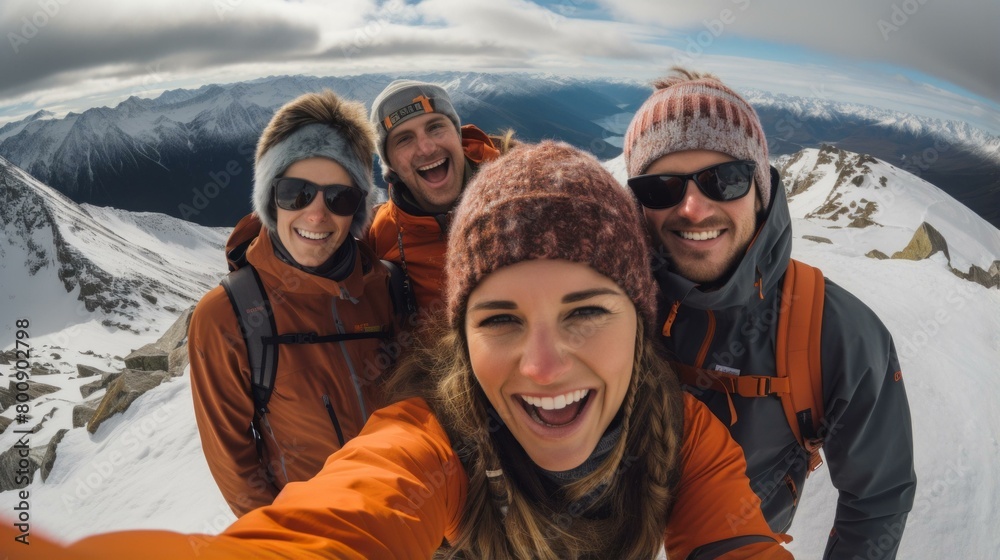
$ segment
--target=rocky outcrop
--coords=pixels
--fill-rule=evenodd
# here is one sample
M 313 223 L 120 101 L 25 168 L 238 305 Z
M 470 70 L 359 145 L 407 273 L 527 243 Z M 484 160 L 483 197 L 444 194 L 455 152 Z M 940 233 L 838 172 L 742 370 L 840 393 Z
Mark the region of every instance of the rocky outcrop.
M 80 386 L 81 395 L 85 398 L 102 389 L 105 389 L 119 377 L 123 374 L 123 371 L 102 373 L 100 379 L 90 383 Z
M 95 433 L 102 423 L 114 415 L 125 411 L 138 397 L 163 382 L 170 375 L 164 371 L 157 371 L 151 372 L 131 370 L 125 370 L 109 387 L 93 416 L 87 424 L 87 428 L 90 433 Z
M 193 306 L 185 310 L 175 322 L 156 342 L 148 344 L 133 352 L 125 358 L 126 367 L 130 369 L 149 371 L 167 371 L 173 376 L 181 375 L 188 362 L 186 348 L 187 332 L 193 310 Z
M 873 249 L 866 254 L 867 257 L 876 259 L 881 260 L 886 260 L 890 258 L 889 256 L 882 252 L 876 249 Z
M 57 447 L 65 435 L 70 430 L 66 429 L 60 429 L 56 434 L 49 442 L 45 449 L 41 463 L 39 468 L 43 483 L 47 479 L 54 465 L 57 455 Z
M 979 284 L 987 288 L 1000 288 L 1000 261 L 994 261 L 988 271 L 976 265 L 971 265 L 967 272 L 954 268 L 951 264 L 951 260 L 946 239 L 934 228 L 929 224 L 925 222 L 918 227 L 906 248 L 893 254 L 891 258 L 896 259 L 919 260 L 925 259 L 939 252 L 944 254 L 948 262 L 948 269 L 959 278 Z M 867 256 L 872 256 L 878 251 L 870 251 Z
M 166 371 L 168 368 L 168 353 L 159 348 L 155 343 L 150 343 L 134 351 L 125 358 L 125 364 L 128 369 L 147 371 Z
M 18 393 L 22 392 L 27 394 L 28 398 L 21 402 L 27 402 L 44 395 L 56 392 L 61 388 L 54 386 L 34 381 L 22 382 L 27 384 L 27 391 L 21 391 L 17 389 L 18 382 L 14 380 L 10 380 L 9 385 L 7 389 L 0 387 L 0 412 L 17 402 Z
M 819 243 L 833 244 L 830 239 L 823 237 L 808 235 L 803 235 L 802 238 L 803 239 Z
M 963 272 L 959 270 L 952 268 L 952 272 L 957 276 L 966 280 L 974 282 L 988 288 L 1000 287 L 1000 276 L 993 275 L 989 272 L 975 265 L 971 265 L 968 272 Z
M 91 366 L 77 364 L 78 378 L 94 378 L 80 387 L 81 395 L 86 398 L 101 390 L 106 389 L 105 395 L 74 405 L 72 413 L 73 428 L 86 427 L 91 434 L 95 433 L 106 420 L 124 411 L 143 394 L 173 376 L 181 375 L 187 363 L 187 331 L 193 306 L 183 312 L 174 324 L 154 343 L 147 345 L 126 357 L 127 368 L 121 371 L 105 372 Z M 31 482 L 36 473 L 40 473 L 42 482 L 47 478 L 55 464 L 58 445 L 68 430 L 62 429 L 44 445 L 31 447 L 33 437 L 56 412 L 54 408 L 26 433 L 20 434 L 13 447 L 0 454 L 0 492 L 25 487 Z M 61 388 L 30 380 L 27 391 L 31 400 L 56 391 Z M 0 404 L 4 409 L 17 401 L 17 383 L 12 380 L 9 389 L 0 388 Z M 13 420 L 0 417 L 0 434 L 11 427 Z M 31 375 L 38 374 L 47 367 L 33 363 Z M 16 356 L 6 353 L 0 356 L 0 360 L 13 360 Z
M 926 259 L 938 252 L 943 252 L 949 263 L 951 259 L 949 254 L 946 240 L 936 229 L 926 222 L 924 222 L 916 230 L 908 245 L 901 251 L 894 253 L 891 258 L 895 259 L 918 260 Z
M 45 445 L 30 447 L 31 437 L 27 435 L 20 437 L 13 447 L 0 454 L 0 492 L 23 488 L 31 482 L 36 472 L 41 471 L 42 481 L 46 479 L 55 463 L 58 445 L 68 430 L 63 429 L 58 431 Z
M 100 375 L 105 375 L 105 372 L 93 367 L 81 364 L 77 364 L 78 377 L 90 377 Z
M 73 428 L 79 428 L 87 425 L 93 417 L 102 399 L 94 399 L 74 406 L 72 413 Z

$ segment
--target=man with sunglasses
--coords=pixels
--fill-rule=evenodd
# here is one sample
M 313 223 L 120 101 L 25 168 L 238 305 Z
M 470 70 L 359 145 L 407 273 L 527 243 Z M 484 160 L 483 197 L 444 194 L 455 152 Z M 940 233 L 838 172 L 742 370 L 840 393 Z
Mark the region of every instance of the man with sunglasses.
M 483 162 L 496 158 L 511 145 L 512 131 L 502 137 L 488 135 L 473 125 L 462 125 L 448 93 L 438 85 L 410 80 L 395 80 L 374 99 L 370 117 L 378 135 L 377 150 L 382 163 L 383 175 L 388 184 L 389 200 L 378 208 L 367 238 L 368 243 L 379 257 L 397 263 L 406 272 L 417 309 L 429 312 L 441 299 L 440 292 L 448 226 L 451 213 L 465 185 Z
M 778 329 L 783 281 L 790 262 L 792 233 L 787 200 L 776 170 L 769 166 L 766 140 L 757 114 L 745 100 L 713 76 L 678 70 L 655 84 L 656 90 L 637 112 L 625 136 L 624 154 L 629 186 L 642 206 L 656 250 L 652 262 L 661 292 L 660 318 L 663 342 L 678 371 L 695 374 L 685 378 L 686 386 L 726 424 L 745 451 L 748 477 L 773 531 L 788 532 L 809 468 L 809 454 L 794 435 L 777 395 L 746 396 L 717 389 L 711 382 L 715 375 L 773 377 L 777 370 Z M 823 411 L 822 447 L 839 500 L 824 559 L 895 558 L 915 490 L 912 435 L 908 405 L 892 337 L 876 315 L 855 297 L 828 279 L 825 284 L 820 341 Z
M 360 432 L 369 415 L 380 405 L 379 367 L 370 366 L 387 362 L 380 349 L 394 334 L 395 312 L 389 292 L 389 271 L 364 243 L 356 240 L 367 231 L 371 213 L 375 137 L 363 104 L 342 100 L 329 91 L 303 95 L 277 110 L 259 140 L 254 164 L 253 213 L 236 225 L 226 247 L 233 272 L 199 301 L 191 319 L 188 344 L 195 413 L 207 463 L 223 495 L 237 516 L 271 502 L 286 483 L 309 479 L 320 470 L 327 457 Z

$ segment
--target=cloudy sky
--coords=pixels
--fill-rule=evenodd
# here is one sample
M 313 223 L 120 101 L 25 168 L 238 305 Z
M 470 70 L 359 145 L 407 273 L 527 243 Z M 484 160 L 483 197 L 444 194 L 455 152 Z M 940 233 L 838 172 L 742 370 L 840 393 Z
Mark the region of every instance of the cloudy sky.
M 1000 136 L 1000 3 L 995 0 L 720 0 L 572 0 L 546 1 L 510 0 L 297 0 L 3 0 L 0 10 L 0 124 L 22 118 L 44 107 L 57 113 L 117 103 L 133 94 L 152 98 L 167 89 L 237 81 L 278 74 L 346 75 L 437 70 L 524 71 L 586 77 L 621 77 L 648 81 L 677 64 L 714 72 L 738 88 L 752 87 L 776 92 L 854 102 L 969 122 Z

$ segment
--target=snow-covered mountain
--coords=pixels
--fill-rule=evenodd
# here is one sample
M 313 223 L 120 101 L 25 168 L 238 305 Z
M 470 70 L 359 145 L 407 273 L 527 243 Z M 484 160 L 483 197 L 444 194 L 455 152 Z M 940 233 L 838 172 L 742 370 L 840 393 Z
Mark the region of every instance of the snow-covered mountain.
M 223 246 L 228 229 L 208 228 L 160 214 L 132 212 L 77 204 L 0 157 L 0 220 L 3 230 L 0 240 L 0 332 L 5 342 L 0 353 L 0 483 L 10 488 L 18 465 L 6 451 L 23 438 L 29 443 L 32 463 L 48 463 L 41 469 L 47 476 L 52 459 L 65 452 L 60 462 L 72 469 L 91 469 L 89 482 L 60 495 L 55 503 L 39 499 L 51 513 L 87 516 L 87 509 L 73 504 L 89 503 L 90 489 L 99 487 L 112 470 L 122 471 L 116 455 L 113 463 L 76 462 L 73 447 L 82 440 L 91 452 L 102 447 L 103 434 L 93 438 L 85 427 L 73 430 L 83 407 L 92 414 L 114 378 L 106 373 L 126 368 L 123 356 L 154 341 L 223 276 L 226 270 Z M 18 371 L 30 372 L 29 394 L 48 393 L 28 401 L 27 423 L 21 424 L 13 400 Z M 143 444 L 145 424 L 126 425 L 132 445 Z M 179 445 L 193 446 L 195 454 L 201 452 L 196 438 L 180 440 Z M 136 501 L 153 497 L 147 488 L 131 494 Z M 169 405 L 156 411 L 161 424 L 172 410 Z M 107 426 L 119 426 L 124 416 L 120 414 L 108 419 Z M 167 449 L 160 440 L 159 449 L 145 449 L 154 458 Z M 210 479 L 201 493 L 218 491 Z M 13 494 L 7 492 L 0 499 L 4 510 Z M 29 436 L 13 432 L 27 426 L 33 428 Z M 153 413 L 140 404 L 132 412 Z M 184 383 L 166 386 L 169 395 Z M 58 476 L 47 481 L 57 485 Z
M 200 449 L 187 374 L 167 381 L 139 397 L 126 412 L 110 418 L 93 433 L 72 426 L 71 410 L 81 399 L 77 363 L 103 369 L 121 366 L 120 356 L 156 338 L 177 316 L 172 310 L 186 305 L 216 283 L 226 266 L 220 253 L 225 231 L 203 228 L 162 216 L 77 206 L 5 163 L 0 176 L 6 193 L 13 184 L 20 192 L 13 205 L 37 209 L 17 212 L 19 227 L 6 219 L 0 317 L 30 317 L 34 360 L 52 371 L 39 379 L 60 389 L 31 401 L 34 415 L 48 418 L 31 439 L 44 444 L 65 429 L 44 483 L 38 474 L 29 485 L 32 531 L 70 540 L 101 531 L 130 528 L 164 528 L 188 532 L 216 533 L 234 519 L 212 479 Z M 914 427 L 918 489 L 900 553 L 900 558 L 997 558 L 1000 535 L 991 529 L 1000 492 L 1000 413 L 994 403 L 1000 392 L 1000 290 L 957 275 L 973 265 L 999 276 L 1000 232 L 931 184 L 872 157 L 829 148 L 806 151 L 774 161 L 784 172 L 793 216 L 794 256 L 821 268 L 827 277 L 850 290 L 876 311 L 894 335 L 907 386 Z M 77 253 L 114 278 L 140 278 L 121 298 L 140 303 L 140 310 L 122 314 L 97 309 L 77 311 L 79 292 L 65 292 L 57 259 L 27 258 L 28 254 L 59 254 L 47 231 L 57 231 Z M 825 466 L 810 477 L 791 533 L 796 539 L 789 547 L 800 558 L 818 558 L 830 530 L 836 498 Z M 947 245 L 947 252 L 927 250 L 928 258 L 909 260 L 921 252 L 904 251 L 924 222 L 931 225 Z M 172 288 L 155 290 L 156 304 L 140 296 L 142 290 L 154 290 L 150 275 Z M 0 512 L 12 512 L 13 492 L 0 492 Z M 620 158 L 605 163 L 621 181 L 625 175 Z M 0 453 L 17 441 L 9 431 L 0 435 Z M 155 256 L 169 263 L 174 275 L 166 282 Z M 5 385 L 13 370 L 0 362 L 0 385 Z M 13 331 L 7 331 L 0 350 L 13 348 Z M 128 326 L 116 329 L 100 324 L 109 317 Z M 887 256 L 906 253 L 886 260 L 869 256 L 875 250 Z M 10 409 L 0 412 L 0 419 L 14 419 Z M 6 306 L 25 297 L 32 303 Z
M 904 250 L 922 224 L 927 224 L 942 235 L 947 244 L 942 252 L 949 267 L 967 275 L 996 271 L 1000 263 L 1000 231 L 940 190 L 894 166 L 866 155 L 860 155 L 827 146 L 821 149 L 808 149 L 791 156 L 783 156 L 776 161 L 784 182 L 790 189 L 789 203 L 792 214 L 806 219 L 796 233 L 812 236 L 839 249 L 850 246 L 850 250 L 884 258 Z
M 157 319 L 176 315 L 218 282 L 226 263 L 221 257 L 225 230 L 207 228 L 159 214 L 126 212 L 116 209 L 77 204 L 0 157 L 0 186 L 3 203 L 0 208 L 4 236 L 0 240 L 0 284 L 5 292 L 0 304 L 0 317 L 31 317 L 35 334 L 58 332 L 77 323 L 96 320 L 111 332 L 121 329 L 141 334 L 160 327 Z M 6 333 L 14 325 L 3 325 Z
M 44 111 L 0 128 L 0 155 L 77 201 L 137 211 L 157 211 L 205 225 L 232 225 L 248 211 L 252 161 L 255 142 L 274 109 L 302 93 L 326 88 L 369 105 L 385 85 L 399 76 L 367 74 L 345 77 L 279 76 L 223 85 L 211 84 L 194 90 L 168 90 L 155 99 L 127 98 L 114 108 L 100 107 L 60 118 Z M 1000 226 L 1000 139 L 961 122 L 944 121 L 818 98 L 795 97 L 754 90 L 745 93 L 759 110 L 773 155 L 789 154 L 828 143 L 852 151 L 871 154 L 930 181 L 975 210 L 996 226 Z M 489 132 L 512 129 L 526 142 L 555 137 L 592 152 L 602 159 L 611 159 L 621 152 L 621 138 L 636 108 L 649 96 L 649 85 L 625 80 L 579 79 L 549 75 L 444 72 L 406 76 L 445 85 L 465 123 L 472 123 Z
M 832 121 L 850 117 L 915 136 L 939 138 L 942 143 L 952 143 L 967 146 L 981 155 L 1000 163 L 1000 138 L 963 121 L 938 119 L 894 111 L 857 103 L 846 103 L 824 98 L 795 96 L 748 88 L 743 93 L 746 99 L 757 109 L 779 109 L 801 122 L 805 120 L 825 120 Z M 788 126 L 796 126 L 790 121 Z

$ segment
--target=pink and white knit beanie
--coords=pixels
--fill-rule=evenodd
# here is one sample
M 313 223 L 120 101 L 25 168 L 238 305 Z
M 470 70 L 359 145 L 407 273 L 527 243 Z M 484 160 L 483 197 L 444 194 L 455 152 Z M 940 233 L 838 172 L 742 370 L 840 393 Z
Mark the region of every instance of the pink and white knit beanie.
M 704 149 L 724 153 L 738 159 L 754 161 L 756 165 L 755 181 L 764 209 L 769 206 L 771 185 L 767 143 L 758 115 L 746 100 L 713 76 L 703 75 L 689 76 L 679 73 L 654 84 L 656 89 L 635 115 L 626 133 L 624 143 L 624 159 L 629 177 L 643 174 L 650 165 L 664 155 L 685 150 Z

